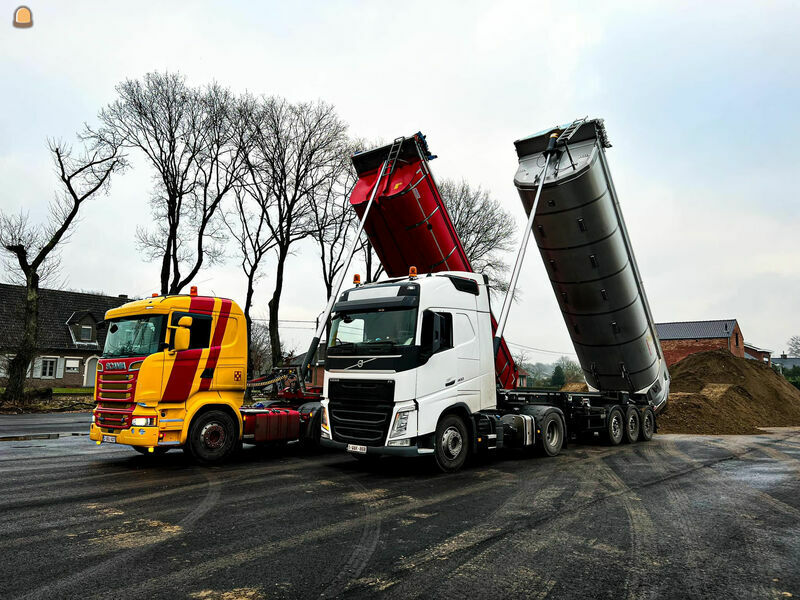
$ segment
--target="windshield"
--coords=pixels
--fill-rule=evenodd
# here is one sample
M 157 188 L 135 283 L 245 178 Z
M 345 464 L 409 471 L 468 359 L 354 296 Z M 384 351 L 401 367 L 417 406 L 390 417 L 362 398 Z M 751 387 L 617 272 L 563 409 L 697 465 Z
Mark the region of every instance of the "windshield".
M 410 346 L 414 344 L 417 315 L 417 308 L 408 308 L 404 309 L 378 309 L 370 311 L 341 313 L 334 315 L 331 323 L 329 349 L 342 349 L 360 347 L 374 351 L 384 347 L 390 349 L 395 346 Z
M 103 355 L 104 358 L 117 357 L 146 356 L 158 352 L 160 344 L 163 340 L 164 315 L 149 315 L 144 316 L 121 318 L 109 322 Z

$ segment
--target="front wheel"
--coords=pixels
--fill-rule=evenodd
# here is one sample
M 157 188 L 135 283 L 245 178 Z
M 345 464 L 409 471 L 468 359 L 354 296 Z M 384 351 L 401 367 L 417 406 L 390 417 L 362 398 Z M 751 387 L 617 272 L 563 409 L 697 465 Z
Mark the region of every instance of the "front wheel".
M 434 454 L 436 463 L 440 470 L 447 473 L 456 472 L 462 468 L 468 455 L 469 447 L 468 431 L 463 419 L 459 415 L 451 414 L 442 418 L 437 427 L 435 437 L 435 449 Z
M 225 412 L 217 410 L 211 410 L 195 417 L 190 429 L 187 445 L 192 456 L 199 462 L 206 464 L 221 462 L 230 456 L 236 448 L 238 440 L 236 434 L 236 427 L 232 418 Z

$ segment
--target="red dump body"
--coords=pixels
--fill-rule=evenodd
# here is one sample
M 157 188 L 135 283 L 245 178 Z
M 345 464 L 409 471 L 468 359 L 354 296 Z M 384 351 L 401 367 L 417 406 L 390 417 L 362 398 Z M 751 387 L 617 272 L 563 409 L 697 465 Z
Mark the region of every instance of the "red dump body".
M 404 141 L 390 176 L 384 177 L 364 226 L 367 235 L 389 277 L 403 277 L 408 274 L 410 266 L 415 266 L 419 274 L 441 271 L 473 271 L 428 166 L 429 153 L 423 135 L 418 134 Z M 359 178 L 350 198 L 350 202 L 362 220 L 382 164 L 389 154 L 390 146 L 355 155 L 353 159 Z M 516 381 L 516 368 L 507 345 L 503 339 L 496 362 L 496 372 L 499 384 L 506 389 L 514 389 Z M 493 332 L 497 322 L 492 318 Z

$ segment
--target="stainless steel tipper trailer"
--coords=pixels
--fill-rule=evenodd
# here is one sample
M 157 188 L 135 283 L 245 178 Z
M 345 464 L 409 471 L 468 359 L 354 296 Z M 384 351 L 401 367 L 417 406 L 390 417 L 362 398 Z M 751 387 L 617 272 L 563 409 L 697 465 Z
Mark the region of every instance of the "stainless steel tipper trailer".
M 664 407 L 669 391 L 669 376 L 654 323 L 606 159 L 605 148 L 610 147 L 602 119 L 576 121 L 569 126 L 547 130 L 515 142 L 519 165 L 514 181 L 529 215 L 553 132 L 560 131 L 555 147 L 557 151 L 546 173 L 532 228 L 533 233 L 588 385 L 599 392 L 626 392 L 647 396 L 657 414 Z

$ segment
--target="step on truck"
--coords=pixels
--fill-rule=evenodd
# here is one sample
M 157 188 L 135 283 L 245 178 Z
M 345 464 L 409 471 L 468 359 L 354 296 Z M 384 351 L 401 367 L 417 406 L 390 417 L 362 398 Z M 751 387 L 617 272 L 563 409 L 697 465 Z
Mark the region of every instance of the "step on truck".
M 669 376 L 605 156 L 608 141 L 602 120 L 579 119 L 514 142 L 519 162 L 514 182 L 529 218 L 499 318 L 493 318 L 487 278 L 473 272 L 429 168 L 430 152 L 423 134 L 395 140 L 394 144 L 352 156 L 359 179 L 350 200 L 389 278 L 381 282 L 355 286 L 331 297 L 326 310 L 332 317 L 326 357 L 321 422 L 321 445 L 345 450 L 358 458 L 431 455 L 443 472 L 459 470 L 471 454 L 494 452 L 502 448 L 536 448 L 550 456 L 559 453 L 565 441 L 601 435 L 611 444 L 649 440 L 656 429 L 656 418 L 667 402 Z M 590 391 L 574 393 L 516 388 L 516 368 L 503 338 L 503 330 L 531 232 L 538 245 Z M 314 356 L 316 337 L 306 356 Z
M 294 440 L 314 444 L 320 433 L 319 396 L 311 390 L 288 388 L 276 400 L 255 406 L 244 406 L 247 381 L 247 330 L 244 314 L 236 302 L 228 299 L 198 295 L 195 286 L 189 294 L 152 297 L 127 303 L 106 313 L 103 324 L 107 329 L 105 346 L 97 367 L 90 438 L 98 443 L 124 444 L 143 454 L 162 454 L 173 448 L 183 448 L 201 463 L 221 462 L 242 444 L 279 444 Z

